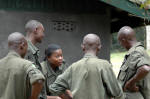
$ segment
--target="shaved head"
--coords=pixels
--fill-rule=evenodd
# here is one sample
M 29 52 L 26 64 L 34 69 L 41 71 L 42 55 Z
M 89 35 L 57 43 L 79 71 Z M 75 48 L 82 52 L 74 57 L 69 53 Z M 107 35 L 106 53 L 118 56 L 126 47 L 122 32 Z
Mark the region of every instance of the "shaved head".
M 31 33 L 38 27 L 41 26 L 43 27 L 42 23 L 38 22 L 40 21 L 34 20 L 29 20 L 26 24 L 25 26 L 26 32 Z
M 13 32 L 15 33 L 11 33 L 8 37 L 8 45 L 9 49 L 14 51 L 18 53 L 22 58 L 24 58 L 27 51 L 28 45 L 27 46 L 27 41 L 24 36 L 24 35 L 18 32 Z
M 22 34 L 18 32 L 13 32 L 15 33 L 11 33 L 8 37 L 8 44 L 9 48 L 14 49 L 16 49 L 17 48 L 19 44 L 24 43 L 26 41 L 24 35 L 22 35 Z
M 136 37 L 135 32 L 132 28 L 128 26 L 125 26 L 121 28 L 118 33 L 118 39 L 122 46 L 126 48 L 126 49 L 130 49 L 132 46 L 132 44 L 136 42 Z
M 118 38 L 121 37 L 125 39 L 132 39 L 136 37 L 135 35 L 135 31 L 130 27 L 129 26 L 125 26 L 121 28 L 118 33 Z
M 31 41 L 34 46 L 36 43 L 41 43 L 43 39 L 44 35 L 44 28 L 41 22 L 40 22 L 36 20 L 30 20 L 26 23 L 25 27 L 25 31 L 26 29 L 27 35 L 26 36 L 29 41 Z
M 96 51 L 94 50 L 100 49 L 101 45 L 100 39 L 98 35 L 94 34 L 88 34 L 83 38 L 83 42 L 82 45 L 85 51 L 86 50 L 91 50 Z

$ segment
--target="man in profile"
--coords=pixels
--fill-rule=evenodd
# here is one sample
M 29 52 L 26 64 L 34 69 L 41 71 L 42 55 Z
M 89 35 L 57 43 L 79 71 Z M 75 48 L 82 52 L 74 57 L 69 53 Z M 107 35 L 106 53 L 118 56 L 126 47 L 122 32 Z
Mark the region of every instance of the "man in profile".
M 44 35 L 44 27 L 41 22 L 40 22 L 36 20 L 29 20 L 26 24 L 25 26 L 26 36 L 27 41 L 28 45 L 28 49 L 27 53 L 25 57 L 26 59 L 33 62 L 38 69 L 42 72 L 42 68 L 39 60 L 40 51 L 39 50 L 36 46 L 36 44 L 41 43 L 43 39 Z M 39 99 L 47 99 L 45 85 L 44 85 L 42 90 L 38 98 Z
M 118 80 L 124 90 L 124 93 L 126 97 L 125 99 L 150 99 L 150 72 L 149 74 L 150 68 L 150 58 L 146 51 L 145 50 L 143 46 L 140 42 L 137 42 L 135 32 L 132 28 L 128 26 L 125 26 L 121 28 L 118 33 L 118 40 L 123 47 L 128 51 L 124 58 L 124 61 L 120 68 L 120 71 L 118 76 Z

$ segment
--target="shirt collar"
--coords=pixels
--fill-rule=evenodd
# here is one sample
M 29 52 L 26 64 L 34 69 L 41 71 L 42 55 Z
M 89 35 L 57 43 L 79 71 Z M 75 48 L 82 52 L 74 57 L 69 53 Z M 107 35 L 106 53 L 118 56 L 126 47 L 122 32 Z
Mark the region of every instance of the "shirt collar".
M 29 39 L 27 42 L 28 42 L 28 46 L 31 50 L 33 54 L 39 53 L 39 49 L 34 45 L 32 43 Z
M 130 54 L 132 51 L 136 49 L 136 47 L 140 46 L 144 47 L 143 46 L 141 42 L 138 42 L 130 48 L 128 52 Z
M 12 50 L 10 50 L 8 54 L 8 56 L 13 56 L 22 58 L 21 57 L 17 52 L 16 52 Z
M 55 76 L 57 72 L 62 71 L 62 68 L 58 67 L 55 73 L 55 71 L 54 71 L 47 60 L 46 59 L 46 63 L 48 71 L 52 71 L 49 73 L 55 74 Z
M 84 56 L 84 58 L 98 58 L 98 57 L 90 53 L 86 53 Z

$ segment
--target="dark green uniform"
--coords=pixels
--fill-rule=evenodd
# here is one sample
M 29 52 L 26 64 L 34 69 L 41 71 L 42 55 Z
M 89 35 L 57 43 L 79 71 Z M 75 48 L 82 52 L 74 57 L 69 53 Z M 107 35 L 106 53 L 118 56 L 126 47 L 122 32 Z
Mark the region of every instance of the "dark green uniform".
M 66 89 L 70 89 L 73 95 L 73 99 L 110 99 L 110 97 L 114 97 L 116 99 L 124 99 L 122 90 L 118 83 L 116 78 L 113 72 L 112 67 L 110 63 L 104 60 L 99 59 L 95 56 L 90 54 L 86 54 L 82 59 L 72 64 L 63 74 L 59 76 L 53 84 L 49 86 L 50 92 L 51 92 L 58 95 L 62 94 Z
M 124 61 L 120 69 L 119 75 L 118 76 L 118 80 L 122 86 L 123 88 L 125 84 L 125 83 L 136 74 L 138 68 L 144 65 L 146 65 L 150 66 L 150 58 L 146 52 L 144 48 L 140 42 L 136 43 L 132 48 L 130 48 L 128 52 L 125 56 Z M 140 90 L 140 92 L 128 92 L 130 91 L 125 92 L 126 96 L 126 99 L 150 99 L 150 73 L 142 80 L 138 82 L 137 81 L 137 86 L 139 86 Z
M 51 96 L 54 95 L 49 92 L 49 85 L 51 85 L 56 79 L 56 78 L 66 70 L 68 66 L 64 60 L 63 63 L 60 67 L 56 68 L 56 71 L 54 71 L 50 65 L 47 60 L 45 62 L 44 60 L 41 64 L 44 75 L 46 79 L 45 84 L 48 97 L 49 96 Z
M 12 51 L 10 51 L 7 56 L 0 60 L 0 99 L 29 99 L 29 98 L 31 94 L 31 85 L 38 80 L 44 80 L 44 77 L 40 71 L 36 68 L 34 64 L 33 64 L 29 61 L 21 58 L 16 52 Z
M 39 49 L 35 46 L 33 45 L 31 41 L 28 41 L 28 51 L 25 57 L 26 59 L 31 61 L 34 62 L 34 63 L 39 70 L 42 70 L 39 59 L 39 55 L 40 53 Z
M 28 60 L 32 61 L 32 63 L 33 61 L 35 65 L 42 73 L 42 68 L 39 60 L 39 56 L 40 52 L 38 48 L 37 47 L 33 45 L 31 41 L 28 41 L 28 51 L 25 58 Z M 46 90 L 44 85 L 41 93 L 39 97 L 39 99 L 46 99 Z

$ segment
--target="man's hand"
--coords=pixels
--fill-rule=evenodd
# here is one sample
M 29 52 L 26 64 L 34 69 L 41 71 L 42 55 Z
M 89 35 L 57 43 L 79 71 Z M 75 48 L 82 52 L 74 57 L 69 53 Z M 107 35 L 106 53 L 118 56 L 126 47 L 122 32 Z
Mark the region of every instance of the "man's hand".
M 126 83 L 123 89 L 124 89 L 124 91 L 128 90 L 132 92 L 135 92 L 139 91 L 139 87 L 135 85 L 137 84 L 136 83 L 146 77 L 150 70 L 150 66 L 145 65 L 140 67 L 139 67 L 135 75 L 128 81 Z
M 73 98 L 72 94 L 70 90 L 66 90 L 66 93 L 65 94 L 69 96 L 67 97 Z
M 47 99 L 63 99 L 58 96 L 47 96 Z
M 63 94 L 59 96 L 63 99 L 73 99 L 73 98 L 72 94 L 70 90 L 66 90 L 64 94 Z
M 133 84 L 129 81 L 131 80 L 127 81 L 123 89 L 124 91 L 128 91 L 126 90 L 133 92 L 138 92 L 139 91 L 139 87 L 137 86 L 135 85 L 137 84 Z

